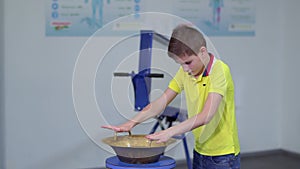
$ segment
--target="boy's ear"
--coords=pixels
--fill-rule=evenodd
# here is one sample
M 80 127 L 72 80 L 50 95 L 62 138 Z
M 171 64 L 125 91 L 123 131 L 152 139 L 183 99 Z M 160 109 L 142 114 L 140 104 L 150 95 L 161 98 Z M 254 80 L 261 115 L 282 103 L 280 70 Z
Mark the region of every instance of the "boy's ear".
M 199 49 L 199 53 L 198 54 L 202 55 L 206 52 L 207 52 L 206 46 L 205 48 L 204 46 Z
M 203 53 L 203 52 L 207 52 L 207 51 L 206 47 L 203 46 L 200 48 L 200 52 Z

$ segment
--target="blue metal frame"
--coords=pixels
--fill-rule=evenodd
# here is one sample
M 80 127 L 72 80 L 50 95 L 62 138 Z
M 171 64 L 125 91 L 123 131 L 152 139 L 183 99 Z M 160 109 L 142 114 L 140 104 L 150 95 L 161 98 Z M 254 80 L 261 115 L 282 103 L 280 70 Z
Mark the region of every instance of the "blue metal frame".
M 147 76 L 151 73 L 151 67 L 152 53 L 153 35 L 153 31 L 149 30 L 141 30 L 140 35 L 140 42 L 139 63 L 139 73 L 132 78 L 132 81 L 134 85 L 135 89 L 135 109 L 140 111 L 141 110 L 147 105 L 149 104 L 149 96 L 151 89 L 151 78 Z

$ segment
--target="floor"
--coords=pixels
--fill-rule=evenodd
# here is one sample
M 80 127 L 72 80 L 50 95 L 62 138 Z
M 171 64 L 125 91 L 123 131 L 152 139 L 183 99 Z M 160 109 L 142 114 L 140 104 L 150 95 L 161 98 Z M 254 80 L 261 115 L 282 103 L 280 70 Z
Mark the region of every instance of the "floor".
M 300 169 L 300 154 L 297 154 L 289 152 L 282 150 L 270 150 L 272 151 L 261 152 L 242 154 L 241 155 L 241 169 Z M 175 169 L 187 169 L 187 166 L 184 159 L 183 161 L 178 161 L 177 160 Z
M 272 151 L 260 153 L 257 153 L 241 155 L 241 169 L 300 169 L 300 156 L 299 154 L 295 154 L 288 152 L 280 150 L 276 150 Z M 175 169 L 187 169 L 186 164 L 182 161 L 178 162 Z

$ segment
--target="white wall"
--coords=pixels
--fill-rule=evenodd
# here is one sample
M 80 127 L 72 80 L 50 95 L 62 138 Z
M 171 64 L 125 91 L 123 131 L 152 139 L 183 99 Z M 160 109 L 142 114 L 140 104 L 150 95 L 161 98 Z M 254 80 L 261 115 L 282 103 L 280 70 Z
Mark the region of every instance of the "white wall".
M 283 3 L 282 7 L 285 13 L 283 18 L 284 34 L 284 39 L 278 39 L 278 41 L 283 41 L 281 48 L 284 50 L 281 56 L 282 62 L 278 67 L 282 67 L 283 69 L 282 91 L 282 104 L 283 102 L 281 117 L 280 115 L 281 127 L 281 146 L 285 149 L 293 152 L 300 153 L 300 133 L 299 135 L 300 125 L 299 121 L 300 117 L 299 104 L 299 99 L 300 91 L 296 89 L 300 86 L 299 73 L 299 62 L 300 64 L 299 48 L 300 32 L 299 34 L 300 26 L 300 21 L 298 15 L 298 11 L 297 7 L 300 5 L 300 1 L 295 0 L 291 0 L 287 3 L 288 2 Z
M 44 5 L 44 1 L 35 0 L 27 1 L 12 1 L 6 0 L 4 6 L 6 10 L 4 26 L 5 30 L 5 98 L 5 114 L 6 168 L 12 169 L 30 168 L 84 168 L 102 166 L 104 158 L 108 153 L 101 150 L 88 138 L 81 128 L 75 114 L 72 99 L 72 74 L 76 59 L 81 48 L 86 40 L 86 38 L 45 38 Z
M 0 168 L 4 168 L 5 164 L 4 163 L 4 140 L 3 134 L 4 136 L 4 126 L 5 128 L 4 121 L 4 80 L 4 28 L 1 24 L 0 29 Z M 4 1 L 2 0 L 0 0 L 0 23 L 4 23 Z
M 0 167 L 12 169 L 27 168 L 82 168 L 103 167 L 105 158 L 112 155 L 96 146 L 83 131 L 77 120 L 72 101 L 72 75 L 76 59 L 82 47 L 87 39 L 72 37 L 45 37 L 44 1 L 33 0 L 24 2 L 19 0 L 14 1 L 4 0 L 5 4 L 0 4 L 0 10 L 5 12 L 4 21 L 0 30 L 4 28 L 5 32 L 4 36 L 5 46 L 1 42 L 1 47 L 5 47 L 4 56 L 0 61 L 1 70 L 4 65 L 4 78 L 0 76 L 4 80 L 5 94 L 0 96 L 0 113 L 4 106 L 5 117 L 0 119 L 5 130 L 4 134 L 0 131 L 5 140 L 5 164 L 1 162 Z M 291 20 L 286 18 L 293 18 L 298 15 L 290 9 L 299 6 L 299 1 L 293 0 L 285 1 L 284 9 L 281 9 L 283 4 L 280 0 L 256 1 L 256 18 L 257 24 L 255 37 L 216 37 L 210 38 L 220 54 L 222 59 L 230 65 L 236 85 L 237 105 L 237 116 L 242 153 L 283 148 L 300 152 L 298 144 L 300 139 L 296 132 L 299 128 L 296 102 L 297 96 L 296 88 L 300 80 L 295 81 L 297 63 L 300 59 L 296 57 L 299 34 L 295 36 L 294 32 L 299 29 L 299 21 Z M 178 147 L 169 153 L 177 159 L 183 159 L 182 146 Z M 281 77 L 287 74 L 291 75 L 285 77 L 285 82 L 290 81 L 294 83 L 282 84 Z M 287 93 L 282 91 L 288 88 Z M 4 35 L 0 31 L 0 36 Z

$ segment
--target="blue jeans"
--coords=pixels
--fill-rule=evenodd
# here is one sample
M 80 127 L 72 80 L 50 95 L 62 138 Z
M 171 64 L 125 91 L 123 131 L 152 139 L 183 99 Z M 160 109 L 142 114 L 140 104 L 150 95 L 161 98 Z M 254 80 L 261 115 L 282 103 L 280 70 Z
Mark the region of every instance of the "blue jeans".
M 234 154 L 223 155 L 219 156 L 208 156 L 202 155 L 198 153 L 194 150 L 193 165 L 193 169 L 240 169 L 240 156 L 239 154 L 235 156 Z

